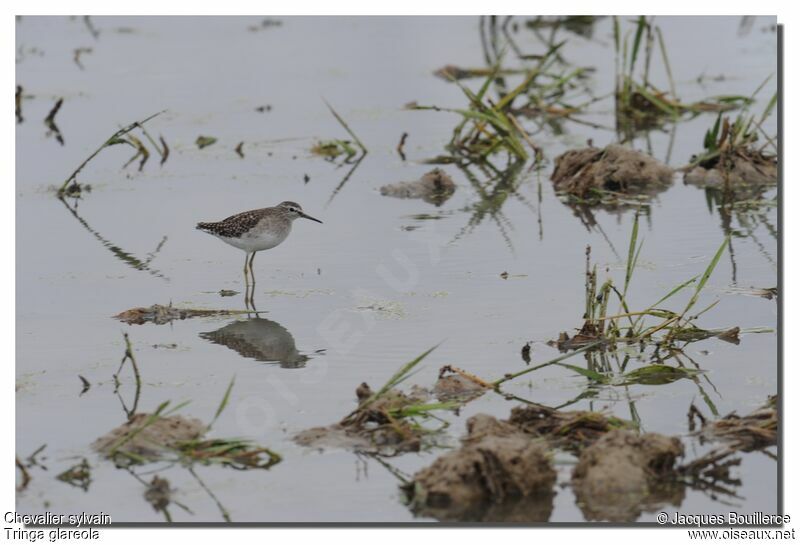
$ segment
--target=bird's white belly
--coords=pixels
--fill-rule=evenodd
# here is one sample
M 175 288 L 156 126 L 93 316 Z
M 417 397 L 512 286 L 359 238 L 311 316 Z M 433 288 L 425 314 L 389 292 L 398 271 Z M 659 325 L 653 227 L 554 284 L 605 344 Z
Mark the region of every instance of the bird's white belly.
M 241 237 L 235 238 L 219 236 L 218 238 L 231 245 L 247 252 L 254 252 L 271 249 L 284 241 L 290 232 L 288 230 L 280 234 L 276 234 L 265 231 L 255 234 L 245 234 Z

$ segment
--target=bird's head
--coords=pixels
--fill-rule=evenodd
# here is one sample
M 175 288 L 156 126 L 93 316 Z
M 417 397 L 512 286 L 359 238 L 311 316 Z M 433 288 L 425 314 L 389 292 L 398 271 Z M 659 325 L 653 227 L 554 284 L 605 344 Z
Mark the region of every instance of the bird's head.
M 290 201 L 284 201 L 278 205 L 278 208 L 282 209 L 292 221 L 298 218 L 303 218 L 311 220 L 319 223 L 323 223 L 323 222 L 303 212 L 302 207 L 298 203 Z

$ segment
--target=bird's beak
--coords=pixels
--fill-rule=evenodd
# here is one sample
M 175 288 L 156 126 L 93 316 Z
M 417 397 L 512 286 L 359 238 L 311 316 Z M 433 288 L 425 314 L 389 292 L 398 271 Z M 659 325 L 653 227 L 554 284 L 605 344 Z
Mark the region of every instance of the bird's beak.
M 305 212 L 300 212 L 299 215 L 304 218 L 307 219 L 317 222 L 322 224 L 323 222 L 322 221 L 304 213 Z

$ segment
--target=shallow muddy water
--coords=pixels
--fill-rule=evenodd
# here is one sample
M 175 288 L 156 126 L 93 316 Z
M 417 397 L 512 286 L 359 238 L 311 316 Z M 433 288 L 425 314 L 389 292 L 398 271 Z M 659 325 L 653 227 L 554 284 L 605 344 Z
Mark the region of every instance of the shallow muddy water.
M 530 341 L 533 364 L 559 355 L 545 342 L 582 325 L 585 249 L 589 244 L 601 278 L 623 279 L 634 209 L 611 212 L 595 209 L 590 227 L 554 194 L 549 177 L 555 155 L 593 140 L 599 147 L 615 141 L 615 131 L 564 122 L 562 135 L 546 130 L 532 135 L 545 154 L 545 168 L 522 173 L 499 207 L 480 195 L 485 189 L 453 165 L 440 166 L 458 185 L 454 195 L 441 205 L 380 195 L 381 185 L 415 179 L 434 168 L 420 161 L 441 154 L 458 117 L 444 112 L 403 110 L 406 102 L 463 108 L 466 100 L 457 86 L 432 75 L 442 66 L 484 67 L 479 18 L 283 18 L 280 25 L 261 25 L 262 18 L 93 18 L 94 37 L 82 18 L 22 18 L 17 21 L 17 84 L 23 86 L 22 121 L 16 128 L 17 270 L 16 451 L 22 459 L 46 443 L 27 489 L 17 495 L 18 512 L 107 512 L 114 522 L 159 522 L 165 518 L 145 501 L 142 482 L 92 451 L 91 442 L 127 420 L 112 381 L 125 350 L 123 331 L 130 336 L 143 383 L 138 410 L 151 413 L 163 401 L 191 401 L 179 413 L 210 422 L 231 379 L 236 378 L 230 401 L 210 435 L 248 438 L 281 454 L 283 461 L 267 470 L 238 471 L 218 466 L 195 466 L 196 477 L 179 465 L 153 464 L 136 470 L 148 483 L 155 473 L 170 480 L 174 499 L 189 509 L 169 508 L 174 521 L 219 522 L 225 510 L 233 522 L 420 522 L 403 503 L 395 470 L 407 476 L 432 463 L 442 449 L 377 460 L 340 450 L 319 451 L 298 446 L 291 439 L 298 431 L 334 422 L 355 408 L 355 389 L 363 380 L 378 388 L 404 363 L 440 342 L 408 384 L 432 385 L 441 366 L 451 364 L 491 380 L 526 368 L 519 350 Z M 504 391 L 549 406 L 601 410 L 625 419 L 639 418 L 642 430 L 686 437 L 689 404 L 710 414 L 703 390 L 721 415 L 750 412 L 777 391 L 777 304 L 743 289 L 777 286 L 777 209 L 744 210 L 727 223 L 702 189 L 684 185 L 677 175 L 675 185 L 655 198 L 640 225 L 644 244 L 628 297 L 634 306 L 647 306 L 679 283 L 702 272 L 730 229 L 733 253 L 725 252 L 697 306 L 720 302 L 699 319 L 704 328 L 768 328 L 769 332 L 742 334 L 738 346 L 714 338 L 688 345 L 686 352 L 706 373 L 700 378 L 661 385 L 606 386 L 587 391 L 587 378 L 555 365 L 508 383 Z M 689 101 L 715 95 L 749 95 L 777 68 L 775 18 L 760 18 L 743 31 L 738 18 L 714 17 L 659 17 L 679 95 Z M 257 318 L 237 316 L 200 317 L 163 324 L 128 325 L 111 317 L 127 309 L 159 304 L 208 309 L 245 309 L 242 253 L 193 228 L 198 221 L 215 221 L 239 211 L 273 205 L 293 199 L 325 224 L 297 220 L 287 242 L 255 259 Z M 777 462 L 761 452 L 742 455 L 734 498 L 689 489 L 673 509 L 694 513 L 776 511 Z M 172 152 L 162 166 L 154 155 L 139 173 L 126 146 L 106 148 L 78 177 L 93 188 L 80 199 L 59 200 L 53 191 L 116 128 L 166 109 L 146 125 L 152 136 L 164 136 Z M 588 83 L 597 97 L 613 91 L 614 53 L 611 20 L 596 21 L 591 39 L 561 30 L 566 61 L 596 68 Z M 634 145 L 677 168 L 702 149 L 703 136 L 717 114 L 705 114 L 635 139 Z M 323 96 L 347 121 L 370 150 L 345 181 L 353 165 L 327 161 L 309 152 L 316 141 L 348 137 L 323 103 Z M 491 393 L 442 418 L 451 423 L 444 441 L 455 445 L 469 416 L 482 412 L 505 418 L 517 403 Z M 585 519 L 570 488 L 558 486 L 550 513 L 534 522 L 579 522 Z M 54 479 L 85 456 L 92 469 L 87 491 Z M 524 52 L 541 53 L 545 46 L 519 17 L 515 41 Z M 613 128 L 613 100 L 608 97 L 592 105 L 585 119 Z M 61 145 L 42 122 L 59 96 L 65 100 L 55 119 L 65 142 Z M 561 453 L 555 459 L 559 483 L 567 483 L 576 459 Z M 777 87 L 775 75 L 757 96 L 752 111 L 760 113 Z M 134 382 L 124 371 L 120 392 L 130 405 Z M 201 151 L 194 143 L 201 134 L 218 140 Z M 406 131 L 405 162 L 394 150 Z M 687 438 L 687 456 L 705 449 Z M 660 62 L 652 78 L 667 86 Z M 77 48 L 92 48 L 79 57 L 83 70 L 72 59 Z M 769 135 L 777 130 L 774 116 L 763 125 Z M 644 512 L 636 520 L 653 523 L 653 512 Z M 83 395 L 80 374 L 92 385 Z M 483 80 L 464 80 L 473 89 Z

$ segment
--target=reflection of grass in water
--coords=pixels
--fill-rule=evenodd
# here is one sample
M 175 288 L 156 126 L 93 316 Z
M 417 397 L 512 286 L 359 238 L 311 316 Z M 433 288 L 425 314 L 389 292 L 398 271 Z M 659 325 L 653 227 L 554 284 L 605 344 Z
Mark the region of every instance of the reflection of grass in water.
M 513 244 L 508 234 L 508 230 L 513 228 L 512 224 L 502 211 L 504 205 L 511 196 L 538 215 L 539 211 L 535 208 L 517 191 L 521 181 L 521 174 L 524 161 L 514 161 L 505 170 L 499 170 L 489 162 L 474 165 L 486 179 L 482 181 L 474 171 L 470 169 L 470 164 L 463 162 L 459 162 L 455 165 L 464 173 L 479 198 L 468 210 L 472 214 L 467 224 L 455 236 L 453 240 L 457 240 L 471 232 L 488 217 L 496 224 L 508 247 L 513 251 Z
M 102 236 L 98 231 L 94 230 L 82 216 L 77 213 L 77 205 L 73 207 L 68 204 L 63 196 L 59 196 L 59 199 L 67 209 L 79 222 L 92 235 L 117 258 L 131 267 L 137 270 L 146 271 L 155 276 L 169 280 L 162 273 L 150 267 L 150 264 L 155 258 L 162 248 L 167 239 L 165 235 L 153 251 L 148 254 L 147 258 L 143 260 L 138 258 Z

